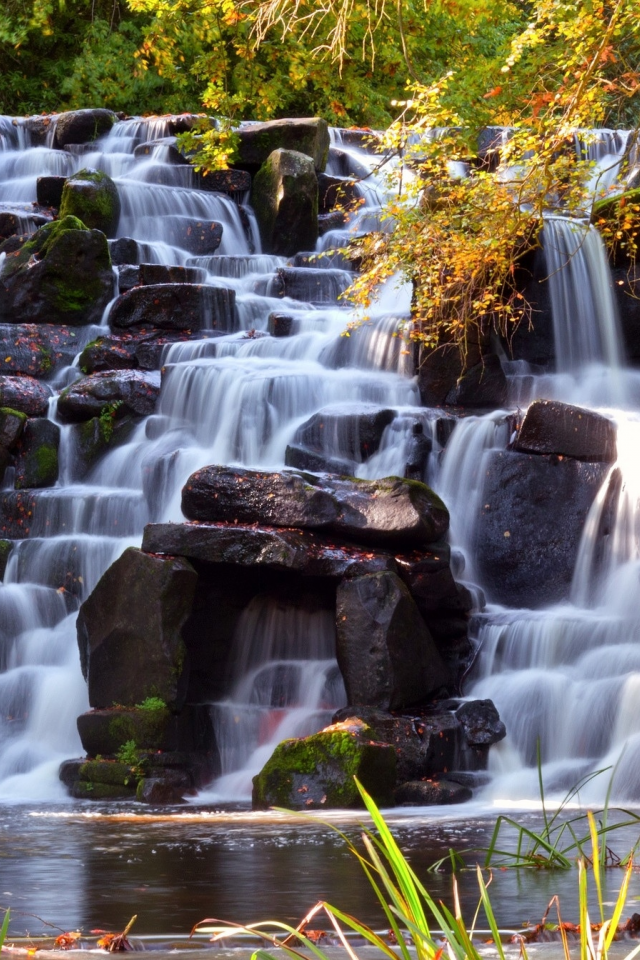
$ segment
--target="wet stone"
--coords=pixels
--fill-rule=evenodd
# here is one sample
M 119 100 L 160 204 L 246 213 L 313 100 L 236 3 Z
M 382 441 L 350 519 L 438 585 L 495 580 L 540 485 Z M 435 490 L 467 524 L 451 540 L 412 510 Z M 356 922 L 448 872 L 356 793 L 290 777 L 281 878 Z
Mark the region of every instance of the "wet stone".
M 15 489 L 36 488 L 45 488 L 54 486 L 58 479 L 58 452 L 60 440 L 60 426 L 47 419 L 27 419 L 17 446 L 15 468 Z
M 223 226 L 218 221 L 198 220 L 180 216 L 172 216 L 171 221 L 171 227 L 173 231 L 173 240 L 176 245 L 196 256 L 203 256 L 213 254 L 218 248 L 222 240 Z
M 232 332 L 236 327 L 235 291 L 229 289 L 188 283 L 164 283 L 135 287 L 119 297 L 113 305 L 109 317 L 111 327 L 117 329 L 128 329 L 132 327 L 141 327 L 171 330 L 199 330 L 203 328 L 211 328 Z
M 443 779 L 429 779 L 431 780 L 410 781 L 399 785 L 394 792 L 394 804 L 399 805 L 425 806 L 448 805 L 466 802 L 472 799 L 473 793 L 471 789 L 456 782 Z
M 37 178 L 36 182 L 37 202 L 44 206 L 59 208 L 61 203 L 63 188 L 67 178 L 62 176 L 43 176 Z
M 160 391 L 160 373 L 152 371 L 120 370 L 99 372 L 81 379 L 62 391 L 58 401 L 58 414 L 63 421 L 71 423 L 84 421 L 94 417 L 99 417 L 106 409 L 112 417 L 119 419 L 128 415 L 142 417 L 153 413 Z
M 50 388 L 29 376 L 0 376 L 0 406 L 9 407 L 25 414 L 30 417 L 40 417 L 47 415 L 49 400 L 52 395 Z
M 616 458 L 616 426 L 611 420 L 590 410 L 557 401 L 537 400 L 532 403 L 528 409 L 513 448 L 522 453 L 555 454 L 574 458 L 583 461 L 612 463 Z

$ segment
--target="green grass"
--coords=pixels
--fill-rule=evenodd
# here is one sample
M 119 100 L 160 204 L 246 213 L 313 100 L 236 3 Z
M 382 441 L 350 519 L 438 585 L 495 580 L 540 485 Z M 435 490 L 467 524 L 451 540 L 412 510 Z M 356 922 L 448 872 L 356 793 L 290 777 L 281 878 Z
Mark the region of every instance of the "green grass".
M 360 784 L 356 782 L 375 829 L 362 828 L 363 850 L 334 827 L 365 872 L 392 937 L 386 940 L 368 925 L 325 901 L 318 902 L 295 928 L 285 923 L 271 920 L 247 925 L 225 924 L 210 917 L 193 927 L 192 934 L 206 926 L 216 943 L 242 933 L 258 938 L 262 945 L 253 953 L 252 960 L 276 960 L 271 948 L 277 949 L 290 958 L 308 957 L 308 951 L 317 960 L 329 960 L 328 955 L 309 933 L 309 923 L 320 914 L 327 918 L 349 960 L 358 960 L 357 948 L 349 934 L 355 934 L 389 960 L 440 960 L 444 952 L 452 960 L 482 960 L 481 945 L 474 934 L 478 917 L 484 913 L 500 960 L 506 960 L 499 927 L 489 896 L 490 870 L 486 875 L 480 866 L 476 866 L 479 900 L 470 924 L 463 919 L 455 876 L 453 880 L 453 909 L 433 899 L 404 856 L 378 808 Z M 601 829 L 592 814 L 586 815 L 593 857 L 589 861 L 582 855 L 578 860 L 580 960 L 606 960 L 625 907 L 633 864 L 629 856 L 624 877 L 610 916 L 606 916 L 602 887 Z M 588 873 L 593 875 L 598 901 L 599 922 L 593 926 L 588 911 Z M 564 926 L 559 919 L 558 930 L 566 960 L 573 960 Z M 623 960 L 633 960 L 640 951 L 639 944 Z M 522 960 L 528 960 L 524 937 L 520 944 Z M 548 929 L 546 909 L 540 928 Z M 544 819 L 548 831 L 554 824 Z

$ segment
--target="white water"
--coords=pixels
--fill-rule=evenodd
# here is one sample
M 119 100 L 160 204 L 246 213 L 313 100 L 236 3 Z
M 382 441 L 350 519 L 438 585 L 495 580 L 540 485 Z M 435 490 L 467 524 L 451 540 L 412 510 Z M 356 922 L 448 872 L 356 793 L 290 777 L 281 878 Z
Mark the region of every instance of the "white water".
M 234 200 L 191 189 L 185 170 L 164 164 L 161 151 L 140 160 L 132 156 L 136 144 L 167 135 L 165 120 L 120 122 L 96 149 L 84 154 L 30 147 L 25 129 L 0 117 L 0 204 L 34 201 L 36 177 L 44 172 L 68 175 L 86 164 L 101 167 L 115 177 L 124 203 L 119 236 L 133 236 L 148 262 L 191 264 L 206 270 L 209 282 L 236 290 L 241 331 L 211 340 L 175 344 L 165 351 L 163 385 L 156 415 L 139 425 L 126 446 L 114 451 L 79 485 L 74 474 L 72 444 L 62 442 L 64 485 L 37 494 L 30 539 L 13 550 L 0 599 L 0 798 L 60 798 L 57 763 L 80 752 L 74 718 L 88 706 L 78 662 L 73 595 L 84 598 L 108 565 L 131 543 L 138 544 L 145 521 L 180 518 L 180 489 L 191 471 L 210 462 L 279 469 L 297 428 L 316 411 L 331 404 L 371 403 L 398 411 L 375 455 L 357 467 L 358 475 L 371 478 L 403 473 L 413 422 L 422 421 L 428 434 L 435 412 L 421 409 L 409 345 L 396 331 L 409 314 L 411 289 L 391 280 L 366 322 L 344 338 L 349 309 L 332 301 L 345 283 L 321 261 L 316 266 L 328 279 L 308 284 L 309 300 L 321 288 L 321 305 L 277 296 L 282 259 L 261 255 L 252 214 L 246 233 Z M 619 412 L 622 483 L 615 530 L 604 557 L 590 555 L 588 530 L 600 527 L 597 503 L 589 521 L 574 586 L 573 605 L 543 613 L 490 609 L 478 627 L 482 650 L 471 696 L 492 696 L 505 720 L 510 735 L 491 755 L 496 776 L 488 795 L 515 798 L 538 795 L 534 745 L 540 737 L 546 771 L 560 781 L 610 761 L 626 742 L 625 766 L 634 771 L 640 719 L 635 692 L 640 674 L 639 618 L 634 614 L 639 566 L 635 517 L 640 486 L 633 475 L 636 424 Z M 242 616 L 235 637 L 244 654 L 236 658 L 230 698 L 216 707 L 224 774 L 210 796 L 247 796 L 251 778 L 279 738 L 320 728 L 344 698 L 333 658 L 333 620 L 330 610 L 308 611 L 267 596 L 254 599 Z M 625 372 L 601 245 L 595 233 L 557 219 L 547 226 L 557 318 L 558 373 L 541 376 L 528 372 L 529 396 L 551 396 L 595 406 L 630 407 L 634 401 L 633 378 Z M 432 455 L 428 475 L 452 510 L 452 540 L 467 554 L 467 575 L 473 577 L 474 523 L 482 497 L 483 459 L 490 450 L 507 444 L 509 428 L 503 412 L 459 421 L 439 465 Z M 196 257 L 180 247 L 175 217 L 219 220 L 224 226 L 222 246 L 213 257 Z M 325 250 L 356 231 L 378 226 L 387 188 L 378 173 L 361 182 L 364 205 L 347 229 L 326 234 L 318 246 Z M 380 161 L 335 136 L 329 173 L 367 177 Z M 266 336 L 268 316 L 273 310 L 294 316 L 294 336 L 280 339 Z M 621 794 L 640 797 L 640 787 L 627 772 L 619 781 Z M 78 371 L 58 376 L 60 384 Z

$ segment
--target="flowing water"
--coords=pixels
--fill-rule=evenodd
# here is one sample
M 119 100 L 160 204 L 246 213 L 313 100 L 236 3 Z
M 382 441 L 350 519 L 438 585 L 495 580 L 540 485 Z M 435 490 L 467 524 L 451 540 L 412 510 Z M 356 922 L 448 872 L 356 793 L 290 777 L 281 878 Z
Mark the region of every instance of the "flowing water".
M 73 577 L 81 600 L 125 547 L 138 543 L 148 520 L 181 520 L 180 490 L 192 470 L 213 462 L 280 470 L 296 429 L 316 411 L 334 405 L 343 412 L 365 403 L 398 411 L 376 454 L 352 467 L 357 476 L 372 478 L 403 473 L 415 421 L 430 435 L 438 412 L 420 407 L 412 355 L 398 327 L 409 317 L 411 290 L 399 280 L 390 280 L 369 316 L 348 338 L 342 335 L 353 314 L 340 296 L 350 281 L 343 264 L 322 257 L 307 271 L 296 300 L 280 295 L 282 259 L 263 254 L 248 199 L 201 191 L 188 167 L 171 165 L 164 145 L 136 155 L 135 147 L 168 134 L 163 119 L 122 121 L 98 144 L 68 152 L 51 149 L 53 123 L 45 146 L 32 146 L 24 123 L 0 117 L 0 208 L 24 216 L 24 230 L 33 229 L 27 206 L 36 198 L 36 177 L 43 174 L 68 175 L 87 165 L 103 169 L 117 181 L 123 209 L 118 235 L 134 237 L 144 262 L 197 266 L 206 283 L 236 290 L 238 329 L 213 339 L 173 344 L 164 351 L 161 395 L 156 413 L 138 426 L 127 445 L 111 453 L 80 483 L 69 428 L 63 426 L 61 482 L 53 489 L 37 493 L 31 536 L 13 550 L 0 595 L 0 797 L 11 801 L 62 800 L 65 794 L 56 777 L 60 760 L 81 753 L 74 718 L 89 706 L 76 652 L 75 607 L 58 590 L 61 568 Z M 616 794 L 640 801 L 640 717 L 636 689 L 640 684 L 640 617 L 637 613 L 640 472 L 635 464 L 640 435 L 638 378 L 626 370 L 603 245 L 595 229 L 554 216 L 544 228 L 555 323 L 557 370 L 551 374 L 508 363 L 513 407 L 537 397 L 558 398 L 604 410 L 619 423 L 619 456 L 588 519 L 569 604 L 549 611 L 515 611 L 490 605 L 474 619 L 480 652 L 469 697 L 492 697 L 505 721 L 509 737 L 491 753 L 492 780 L 484 799 L 497 802 L 537 796 L 536 745 L 539 739 L 550 786 L 560 792 L 584 773 L 624 757 L 616 775 Z M 213 704 L 224 774 L 201 799 L 247 799 L 254 774 L 279 739 L 321 728 L 345 697 L 334 657 L 334 628 L 330 612 L 264 596 L 255 597 L 240 619 L 234 641 L 234 671 L 228 700 Z M 467 556 L 466 578 L 474 581 L 474 525 L 481 499 L 484 457 L 510 440 L 504 412 L 460 419 L 443 453 L 436 442 L 426 475 L 452 510 L 451 539 Z M 380 214 L 387 192 L 377 153 L 369 154 L 344 132 L 334 131 L 328 173 L 361 176 L 362 206 L 347 226 L 321 237 L 318 250 L 330 249 L 356 231 L 393 228 Z M 216 255 L 196 258 L 180 246 L 185 217 L 222 222 L 223 241 Z M 577 147 L 610 167 L 621 158 L 627 135 L 578 138 Z M 266 336 L 268 315 L 276 309 L 295 318 L 292 337 Z M 614 517 L 604 556 L 594 554 L 593 543 L 605 509 Z M 54 386 L 68 384 L 79 372 L 74 366 L 56 375 Z M 102 330 L 94 327 L 78 332 L 78 348 Z M 327 446 L 327 454 L 343 458 L 338 435 Z

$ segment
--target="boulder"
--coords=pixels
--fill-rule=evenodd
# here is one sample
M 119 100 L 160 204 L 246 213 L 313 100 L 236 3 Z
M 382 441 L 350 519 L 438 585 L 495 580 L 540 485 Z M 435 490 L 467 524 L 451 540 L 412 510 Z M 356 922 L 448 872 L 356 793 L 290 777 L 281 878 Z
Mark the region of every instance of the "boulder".
M 517 265 L 514 280 L 523 297 L 523 303 L 529 304 L 530 316 L 524 316 L 515 327 L 505 347 L 515 360 L 524 360 L 535 365 L 548 365 L 555 360 L 555 347 L 551 301 L 548 277 L 549 272 L 544 251 L 539 248 L 530 253 Z
M 12 409 L 9 407 L 2 407 L 0 410 L 0 447 L 6 450 L 10 450 L 14 449 L 22 434 L 27 418 L 26 414 Z
M 538 608 L 567 599 L 580 541 L 588 512 L 609 469 L 605 463 L 590 463 L 556 456 L 528 455 L 507 451 L 496 451 L 489 456 L 476 533 L 478 572 L 491 600 L 513 606 Z
M 391 409 L 380 408 L 372 404 L 356 404 L 347 406 L 337 405 L 323 408 L 297 429 L 292 443 L 300 445 L 320 454 L 361 463 L 376 453 L 379 448 L 385 429 L 396 418 L 396 412 Z
M 116 113 L 102 108 L 91 108 L 72 111 L 60 114 L 56 119 L 54 142 L 54 149 L 61 149 L 68 145 L 90 143 L 109 132 L 117 119 Z
M 264 528 L 255 525 L 188 523 L 184 524 L 159 523 L 146 525 L 141 549 L 152 554 L 185 557 L 190 560 L 213 564 L 227 564 L 244 568 L 257 567 L 264 569 L 295 572 L 305 576 L 326 577 L 336 580 L 359 573 L 395 570 L 393 558 L 388 553 L 368 549 L 364 552 L 352 545 L 331 540 L 307 531 Z
M 454 769 L 458 763 L 464 744 L 463 728 L 450 710 L 416 716 L 398 716 L 373 707 L 343 707 L 332 716 L 332 723 L 341 723 L 344 727 L 355 721 L 367 725 L 371 736 L 375 741 L 392 745 L 396 753 L 396 774 L 398 782 L 416 780 Z
M 7 322 L 68 324 L 74 326 L 100 322 L 106 305 L 112 297 L 114 281 L 106 238 L 99 230 L 87 230 L 81 221 L 73 217 L 66 217 L 42 227 L 15 251 L 8 253 L 0 271 L 0 320 Z
M 190 283 L 165 283 L 135 287 L 118 297 L 110 312 L 109 321 L 113 329 L 128 329 L 132 327 L 143 327 L 167 330 L 195 330 L 210 328 L 232 332 L 236 327 L 235 291 L 229 289 Z
M 48 419 L 27 419 L 21 437 L 17 444 L 15 464 L 15 490 L 28 488 L 45 488 L 54 486 L 58 479 L 58 451 L 60 440 L 60 427 Z
M 202 220 L 181 216 L 172 216 L 170 221 L 173 242 L 179 247 L 196 256 L 204 256 L 214 254 L 220 245 L 223 233 L 223 227 L 220 222 L 209 220 Z
M 368 731 L 363 724 L 357 732 L 335 725 L 307 738 L 286 740 L 279 744 L 259 774 L 253 778 L 252 805 L 254 809 L 265 809 L 276 806 L 292 809 L 333 809 L 362 807 L 363 803 L 354 781 L 356 777 L 378 805 L 390 805 L 396 776 L 396 763 L 395 750 L 390 745 L 376 743 L 368 739 Z
M 462 373 L 463 367 L 459 349 L 452 345 L 445 345 L 435 349 L 422 351 L 418 365 L 418 383 L 422 404 L 426 406 L 440 406 L 445 404 L 447 397 L 456 386 L 458 380 Z
M 10 374 L 22 374 L 40 378 L 47 377 L 61 367 L 71 365 L 78 351 L 78 339 L 75 331 L 66 326 L 42 324 L 0 324 L 0 351 L 3 373 Z
M 498 356 L 494 354 L 486 354 L 480 363 L 472 367 L 463 374 L 455 386 L 451 388 L 446 397 L 445 401 L 446 405 L 455 405 L 467 407 L 485 407 L 498 408 L 504 406 L 507 400 L 507 381 Z
M 30 490 L 16 492 L 10 492 L 6 491 L 0 492 L 0 536 L 12 540 L 21 540 L 29 537 L 35 506 L 36 496 Z
M 251 176 L 247 171 L 239 169 L 229 169 L 194 173 L 194 186 L 202 190 L 213 192 L 221 192 L 236 198 L 240 195 L 246 194 L 251 188 Z
M 0 405 L 25 414 L 29 417 L 45 417 L 48 411 L 49 400 L 52 394 L 50 388 L 29 376 L 8 376 L 0 375 Z
M 190 165 L 190 161 L 180 150 L 177 144 L 177 138 L 173 136 L 159 138 L 145 141 L 134 148 L 134 157 L 137 159 L 152 158 L 162 163 L 166 163 L 172 165 Z
M 408 587 L 422 615 L 426 618 L 436 612 L 461 613 L 468 613 L 471 608 L 466 597 L 461 596 L 450 567 L 450 547 L 447 543 L 432 544 L 428 550 L 422 549 L 409 554 L 397 555 L 396 560 L 400 576 Z
M 24 234 L 29 228 L 25 223 L 25 219 L 35 227 L 39 227 L 51 221 L 51 217 L 33 213 L 31 208 L 26 208 L 22 214 L 6 211 L 0 211 L 0 240 L 5 240 L 14 236 Z
M 351 461 L 338 460 L 306 449 L 295 445 L 287 445 L 285 452 L 285 466 L 298 470 L 332 474 L 339 476 L 350 477 L 355 471 L 355 463 Z
M 322 173 L 318 175 L 319 197 L 319 213 L 328 214 L 337 206 L 349 210 L 356 208 L 362 199 L 362 195 L 357 183 L 353 178 L 332 176 Z
M 187 788 L 188 778 L 153 777 L 155 778 L 144 777 L 137 783 L 136 794 L 136 801 L 153 805 L 169 805 L 183 803 L 185 794 L 195 792 Z
M 164 332 L 140 330 L 134 327 L 130 332 L 123 332 L 118 335 L 100 337 L 87 345 L 80 355 L 78 365 L 81 371 L 86 374 L 111 370 L 133 369 L 156 370 L 160 368 L 160 361 L 164 348 L 169 344 L 186 340 L 211 338 L 222 334 L 214 331 L 168 331 Z
M 404 782 L 399 785 L 394 792 L 394 804 L 399 805 L 424 806 L 450 805 L 469 801 L 473 795 L 472 790 L 468 787 L 446 779 L 434 778 L 424 780 Z
M 395 573 L 384 572 L 354 577 L 339 584 L 337 592 L 337 658 L 344 681 L 349 704 L 374 706 L 384 710 L 395 710 L 422 702 L 450 682 L 450 678 L 426 626 L 406 587 Z
M 592 411 L 557 401 L 537 400 L 530 404 L 513 446 L 515 450 L 525 453 L 554 454 L 570 457 L 583 461 L 612 463 L 617 458 L 616 439 L 616 424 L 607 418 Z
M 287 337 L 292 335 L 295 321 L 293 316 L 280 313 L 273 312 L 269 314 L 267 328 L 269 334 L 274 337 Z
M 139 265 L 138 272 L 139 283 L 145 285 L 168 284 L 201 283 L 206 280 L 206 271 L 197 267 L 188 267 L 171 265 L 143 263 Z
M 326 121 L 319 118 L 298 118 L 269 121 L 240 127 L 236 132 L 239 138 L 238 165 L 252 169 L 260 167 L 274 151 L 280 149 L 297 152 L 310 158 L 315 169 L 320 172 L 324 170 L 328 157 L 330 142 L 329 129 Z
M 128 264 L 138 264 L 140 256 L 137 240 L 127 237 L 122 237 L 109 241 L 109 247 L 112 263 L 117 266 Z
M 318 236 L 318 184 L 312 160 L 297 151 L 277 149 L 273 151 L 254 177 L 251 198 L 265 251 L 276 255 L 291 256 L 300 250 L 313 249 Z
M 297 300 L 305 303 L 336 303 L 352 282 L 352 275 L 344 270 L 331 269 L 326 267 L 286 267 L 278 269 L 277 274 L 279 282 L 279 295 Z
M 183 707 L 188 679 L 188 668 L 182 630 L 190 612 L 198 576 L 186 559 L 149 556 L 134 548 L 128 548 L 103 575 L 94 590 L 80 608 L 77 625 L 82 672 L 88 682 L 89 702 L 93 708 L 109 708 L 116 702 L 131 707 L 151 697 L 160 697 L 172 712 Z
M 455 716 L 462 726 L 469 746 L 474 747 L 485 747 L 501 741 L 506 735 L 506 729 L 504 724 L 500 719 L 497 709 L 490 699 L 467 701 L 457 708 Z
M 70 428 L 70 432 L 73 455 L 73 479 L 77 481 L 83 480 L 95 465 L 107 452 L 128 442 L 137 422 L 133 417 L 126 417 L 122 419 L 115 419 L 116 409 L 112 418 L 110 410 L 106 415 L 94 417 L 81 423 L 73 424 Z
M 42 176 L 37 178 L 36 183 L 37 204 L 47 207 L 59 208 L 62 200 L 62 194 L 67 178 L 63 176 Z
M 284 527 L 298 527 L 331 532 L 348 539 L 379 544 L 408 545 L 438 541 L 447 533 L 449 516 L 446 507 L 433 491 L 422 483 L 393 477 L 372 481 L 317 476 L 292 472 L 267 473 L 223 466 L 207 466 L 192 474 L 182 491 L 182 509 L 187 519 L 218 522 L 256 523 Z
M 63 189 L 60 207 L 60 217 L 72 216 L 77 218 L 88 228 L 102 231 L 107 237 L 114 237 L 117 231 L 121 210 L 121 205 L 117 187 L 113 180 L 103 171 L 84 168 L 67 179 Z
M 124 743 L 133 740 L 141 750 L 192 752 L 197 750 L 207 754 L 214 748 L 214 738 L 209 705 L 187 705 L 177 714 L 173 713 L 159 701 L 157 706 L 144 704 L 130 707 L 118 706 L 88 711 L 78 716 L 77 725 L 83 747 L 89 756 L 103 755 L 107 757 L 116 755 Z
M 58 414 L 64 422 L 76 423 L 100 416 L 119 419 L 129 415 L 137 417 L 147 416 L 153 412 L 160 392 L 160 373 L 155 371 L 119 370 L 94 373 L 75 382 L 61 392 L 58 402 Z

